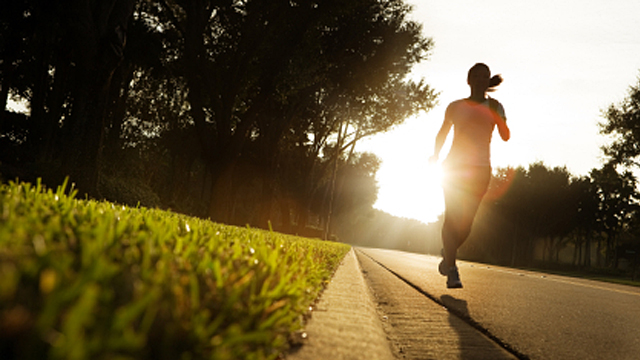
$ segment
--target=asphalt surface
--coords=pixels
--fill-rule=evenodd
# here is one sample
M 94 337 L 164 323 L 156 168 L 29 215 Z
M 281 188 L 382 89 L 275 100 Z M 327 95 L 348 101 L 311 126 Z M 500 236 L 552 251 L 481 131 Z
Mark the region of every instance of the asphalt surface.
M 439 304 L 415 289 L 362 253 L 358 253 L 358 259 L 362 268 L 367 284 L 372 291 L 375 300 L 378 306 L 378 315 L 387 334 L 388 341 L 397 359 L 422 359 L 455 360 L 459 359 L 472 360 L 493 360 L 516 359 L 516 357 L 456 315 L 448 311 Z
M 303 331 L 298 333 L 293 340 L 296 345 L 284 356 L 289 360 L 352 360 L 392 359 L 485 360 L 515 359 L 515 357 L 482 333 L 360 252 L 353 250 L 346 255 L 337 271 L 313 308 Z
M 640 359 L 640 288 L 544 274 L 467 262 L 458 262 L 460 273 L 464 288 L 454 290 L 446 289 L 445 278 L 440 276 L 436 269 L 440 258 L 430 256 L 387 250 L 358 248 L 359 257 L 369 259 L 428 299 L 447 308 L 450 313 L 462 319 L 475 329 L 520 358 L 543 359 Z M 474 351 L 461 351 L 460 358 L 474 358 Z
M 458 262 L 464 289 L 446 289 L 444 278 L 437 271 L 438 257 L 378 249 L 353 248 L 347 255 L 313 309 L 304 329 L 292 340 L 296 345 L 283 357 L 290 360 L 328 359 L 332 360 L 409 359 L 479 360 L 498 359 L 640 359 L 640 288 L 558 276 L 467 262 Z

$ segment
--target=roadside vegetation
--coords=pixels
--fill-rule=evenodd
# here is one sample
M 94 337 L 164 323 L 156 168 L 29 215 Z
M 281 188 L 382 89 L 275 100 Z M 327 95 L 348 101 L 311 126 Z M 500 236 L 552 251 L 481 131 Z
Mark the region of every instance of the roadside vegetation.
M 3 359 L 88 359 L 93 358 L 138 359 L 273 359 L 287 347 L 288 336 L 302 326 L 303 317 L 348 250 L 348 245 L 284 235 L 275 232 L 223 225 L 166 211 L 74 198 L 75 191 L 65 194 L 65 184 L 55 191 L 47 190 L 40 184 L 12 183 L 0 186 L 0 350 Z
M 102 7 L 37 0 L 14 0 L 0 11 L 0 96 L 0 174 L 6 179 L 20 179 L 32 182 L 39 178 L 53 188 L 68 176 L 83 195 L 123 203 L 165 208 L 227 224 L 257 227 L 293 234 L 329 235 L 338 221 L 351 221 L 375 203 L 377 157 L 354 150 L 357 143 L 401 124 L 405 119 L 435 106 L 437 94 L 424 80 L 409 76 L 414 65 L 428 58 L 434 42 L 423 34 L 421 24 L 410 19 L 411 7 L 402 0 L 314 1 L 265 1 L 110 0 Z

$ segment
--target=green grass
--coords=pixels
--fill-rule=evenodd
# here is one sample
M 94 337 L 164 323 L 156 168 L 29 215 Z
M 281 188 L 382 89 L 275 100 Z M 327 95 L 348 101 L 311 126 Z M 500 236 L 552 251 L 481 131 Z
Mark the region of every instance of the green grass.
M 111 203 L 75 199 L 73 191 L 67 196 L 63 185 L 54 192 L 39 185 L 9 183 L 0 187 L 0 351 L 5 359 L 273 359 L 286 348 L 289 334 L 302 326 L 302 318 L 349 249 L 347 245 L 284 235 L 266 231 L 228 226 L 160 210 L 128 207 Z

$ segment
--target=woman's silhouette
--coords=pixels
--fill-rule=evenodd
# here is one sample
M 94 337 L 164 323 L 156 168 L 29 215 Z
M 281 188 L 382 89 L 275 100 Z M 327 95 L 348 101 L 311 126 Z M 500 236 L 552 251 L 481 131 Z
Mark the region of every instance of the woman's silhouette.
M 504 109 L 498 101 L 487 96 L 487 92 L 491 91 L 503 81 L 499 74 L 492 77 L 488 66 L 479 62 L 469 70 L 467 79 L 471 92 L 470 97 L 452 102 L 446 109 L 444 121 L 436 137 L 434 153 L 430 160 L 434 162 L 438 160 L 438 155 L 452 127 L 454 131 L 451 148 L 443 164 L 444 174 L 443 185 L 445 204 L 444 224 L 442 229 L 443 259 L 439 266 L 440 274 L 447 276 L 447 288 L 461 288 L 462 286 L 456 264 L 457 249 L 462 245 L 469 235 L 478 207 L 486 191 L 491 178 L 490 145 L 493 129 L 497 126 L 501 138 L 506 142 L 510 137 L 510 131 L 506 124 Z

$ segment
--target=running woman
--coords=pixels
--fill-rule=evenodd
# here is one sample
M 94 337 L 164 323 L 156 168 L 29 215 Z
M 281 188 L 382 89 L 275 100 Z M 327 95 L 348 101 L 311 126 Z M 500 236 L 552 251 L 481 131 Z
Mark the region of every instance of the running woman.
M 434 154 L 429 161 L 436 162 L 450 130 L 453 126 L 453 141 L 449 152 L 442 165 L 445 174 L 443 188 L 445 204 L 444 223 L 442 229 L 443 259 L 438 268 L 440 273 L 447 278 L 447 288 L 462 288 L 456 261 L 457 250 L 467 239 L 480 203 L 488 187 L 491 177 L 490 146 L 493 131 L 496 126 L 502 139 L 507 142 L 510 137 L 510 131 L 507 125 L 503 106 L 496 100 L 487 96 L 487 92 L 494 91 L 497 86 L 503 82 L 500 75 L 491 76 L 488 65 L 477 63 L 469 70 L 467 81 L 471 91 L 470 97 L 452 102 L 447 108 L 442 126 L 436 137 Z

